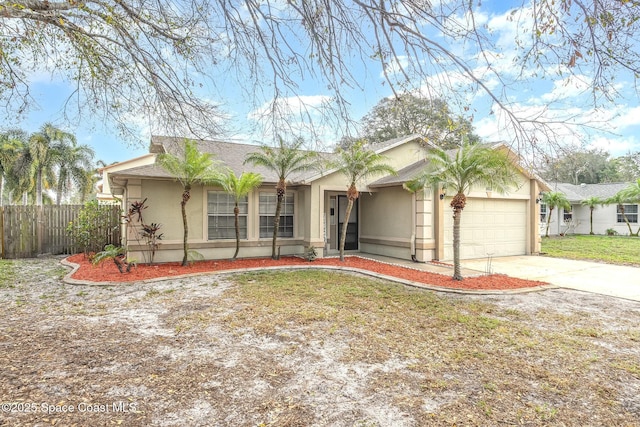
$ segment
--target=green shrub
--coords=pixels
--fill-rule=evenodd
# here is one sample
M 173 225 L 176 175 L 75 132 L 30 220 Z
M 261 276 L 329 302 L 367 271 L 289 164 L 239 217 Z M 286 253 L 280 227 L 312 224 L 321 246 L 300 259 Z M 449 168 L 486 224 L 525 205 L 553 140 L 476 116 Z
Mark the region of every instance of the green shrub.
M 81 209 L 76 220 L 69 223 L 66 229 L 67 234 L 71 236 L 73 240 L 73 246 L 75 246 L 86 255 L 92 252 L 96 252 L 101 251 L 108 242 L 109 236 L 117 226 L 105 230 L 105 224 L 110 224 L 111 220 L 111 213 L 109 209 L 98 204 L 97 200 L 93 200 L 85 203 Z

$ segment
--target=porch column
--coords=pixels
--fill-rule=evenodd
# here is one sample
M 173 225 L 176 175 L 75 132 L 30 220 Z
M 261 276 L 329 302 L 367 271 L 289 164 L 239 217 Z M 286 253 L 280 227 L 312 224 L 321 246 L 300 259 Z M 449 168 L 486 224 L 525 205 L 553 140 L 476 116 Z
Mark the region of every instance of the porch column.
M 142 187 L 140 179 L 128 179 L 127 184 L 126 199 L 124 199 L 122 208 L 125 213 L 128 212 L 130 207 L 133 202 L 142 202 Z M 139 233 L 141 228 L 139 222 L 134 220 L 125 225 L 126 231 L 124 234 L 126 240 L 123 244 L 127 245 L 131 242 L 135 242 L 139 237 Z
M 445 239 L 444 226 L 445 222 L 444 218 L 445 206 L 445 202 L 444 197 L 440 199 L 441 190 L 439 188 L 434 194 L 434 199 L 433 203 L 434 209 L 434 228 L 435 226 L 434 235 L 435 241 L 434 260 L 443 260 L 445 252 Z
M 415 230 L 415 254 L 418 261 L 428 262 L 436 258 L 435 247 L 436 249 L 436 218 L 434 209 L 433 192 L 429 190 L 426 190 L 415 193 L 415 215 L 416 219 Z
M 539 221 L 540 219 L 540 204 L 535 201 L 539 198 L 540 187 L 538 181 L 533 178 L 530 182 L 529 216 L 528 227 L 528 244 L 527 249 L 529 250 L 529 254 L 539 254 L 541 250 L 541 241 Z

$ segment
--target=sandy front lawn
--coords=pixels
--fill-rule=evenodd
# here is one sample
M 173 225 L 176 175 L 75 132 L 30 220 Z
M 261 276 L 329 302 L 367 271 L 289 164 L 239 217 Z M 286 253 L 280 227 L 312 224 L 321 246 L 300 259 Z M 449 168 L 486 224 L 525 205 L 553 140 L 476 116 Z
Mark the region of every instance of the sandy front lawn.
M 640 303 L 564 290 L 501 296 L 458 296 L 414 289 L 353 274 L 317 271 L 265 272 L 220 277 L 204 276 L 113 287 L 70 286 L 59 279 L 68 271 L 59 265 L 57 258 L 3 262 L 0 271 L 0 392 L 0 425 L 250 426 L 255 425 L 294 426 L 553 425 L 640 425 Z

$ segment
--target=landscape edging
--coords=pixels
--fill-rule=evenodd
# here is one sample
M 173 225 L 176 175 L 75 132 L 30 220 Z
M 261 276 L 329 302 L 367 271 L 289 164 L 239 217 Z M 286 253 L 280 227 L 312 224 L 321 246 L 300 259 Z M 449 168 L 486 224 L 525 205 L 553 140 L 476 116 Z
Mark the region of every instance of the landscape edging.
M 386 280 L 417 288 L 439 292 L 475 295 L 492 295 L 517 294 L 535 292 L 539 292 L 552 289 L 558 289 L 559 287 L 555 285 L 549 284 L 532 287 L 524 288 L 500 290 L 477 290 L 443 287 L 416 282 L 367 270 L 352 267 L 342 266 L 316 265 L 293 265 L 291 266 L 278 266 L 247 268 L 206 272 L 187 273 L 182 275 L 170 276 L 159 278 L 126 282 L 131 284 L 140 283 L 151 283 L 184 278 L 208 275 L 227 275 L 268 270 L 287 270 L 320 269 L 353 272 L 368 276 Z M 72 285 L 79 285 L 108 287 L 122 285 L 123 282 L 112 281 L 104 282 L 99 282 L 84 280 L 73 279 L 71 276 L 80 268 L 80 265 L 69 261 L 65 258 L 60 261 L 64 266 L 72 268 L 72 271 L 65 275 L 62 280 L 66 283 Z

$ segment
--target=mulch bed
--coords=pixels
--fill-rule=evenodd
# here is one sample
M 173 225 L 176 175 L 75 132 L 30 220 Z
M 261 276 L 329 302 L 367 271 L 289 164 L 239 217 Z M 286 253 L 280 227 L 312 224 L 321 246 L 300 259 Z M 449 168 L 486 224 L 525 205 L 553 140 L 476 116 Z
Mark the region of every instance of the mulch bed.
M 123 283 L 167 277 L 174 277 L 189 274 L 235 270 L 239 269 L 305 265 L 310 265 L 308 261 L 298 257 L 283 257 L 277 261 L 269 258 L 199 261 L 183 267 L 178 263 L 166 263 L 150 265 L 137 265 L 128 273 L 120 273 L 113 262 L 107 261 L 97 266 L 92 265 L 83 254 L 77 254 L 66 258 L 70 262 L 79 264 L 80 268 L 72 275 L 72 279 L 99 282 L 119 282 Z M 356 268 L 429 285 L 447 288 L 470 290 L 510 290 L 536 287 L 548 284 L 543 282 L 527 280 L 497 274 L 466 278 L 462 281 L 454 281 L 452 277 L 410 268 L 385 263 L 355 256 L 349 256 L 342 262 L 337 258 L 323 258 L 314 260 L 311 265 L 323 265 Z

